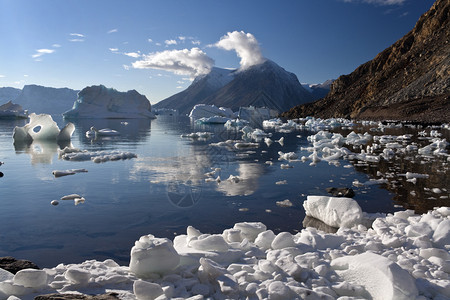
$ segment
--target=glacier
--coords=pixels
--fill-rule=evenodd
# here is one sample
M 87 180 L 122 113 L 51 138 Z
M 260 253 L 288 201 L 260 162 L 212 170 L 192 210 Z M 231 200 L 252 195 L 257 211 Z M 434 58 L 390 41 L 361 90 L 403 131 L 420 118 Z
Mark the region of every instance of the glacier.
M 152 119 L 156 118 L 155 114 L 151 111 L 151 104 L 145 96 L 140 94 L 135 90 L 131 90 L 126 92 L 120 92 L 114 89 L 100 85 L 87 87 L 80 91 L 72 109 L 63 113 L 63 117 L 67 119 L 99 118 L 114 119 L 120 119 L 124 118 L 135 119 L 145 118 Z

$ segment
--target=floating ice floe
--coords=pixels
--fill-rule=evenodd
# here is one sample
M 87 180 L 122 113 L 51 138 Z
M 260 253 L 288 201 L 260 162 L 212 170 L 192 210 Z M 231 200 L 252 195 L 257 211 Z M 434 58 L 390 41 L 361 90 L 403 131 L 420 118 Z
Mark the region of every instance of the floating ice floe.
M 115 291 L 120 299 L 144 299 L 148 298 L 169 299 L 328 299 L 372 299 L 377 300 L 418 299 L 448 299 L 450 295 L 450 256 L 448 246 L 450 242 L 450 207 L 440 207 L 419 216 L 410 210 L 402 211 L 376 218 L 371 229 L 356 223 L 350 227 L 342 227 L 335 233 L 328 233 L 309 227 L 295 234 L 287 232 L 275 233 L 260 222 L 241 222 L 218 234 L 203 233 L 191 226 L 187 227 L 186 233 L 176 236 L 173 242 L 165 238 L 158 238 L 150 234 L 140 237 L 132 248 L 129 266 L 120 266 L 110 258 L 104 261 L 89 260 L 79 264 L 60 264 L 55 267 L 38 270 L 25 269 L 15 275 L 0 269 L 0 296 L 6 299 L 11 296 L 30 299 L 36 295 L 52 293 L 75 293 L 96 294 Z M 339 220 L 347 220 L 345 210 L 329 207 L 321 215 L 340 215 Z M 320 199 L 321 204 L 330 203 L 331 199 Z M 353 203 L 344 207 L 357 210 Z M 320 196 L 310 196 L 308 200 L 313 200 Z
M 194 132 L 192 133 L 186 134 L 182 134 L 181 137 L 184 138 L 199 139 L 203 139 L 205 140 L 211 138 L 213 134 L 209 132 Z
M 231 119 L 226 117 L 220 116 L 213 116 L 211 117 L 205 117 L 197 119 L 194 121 L 198 124 L 225 124 L 229 121 L 231 121 Z
M 73 200 L 75 205 L 78 205 L 85 202 L 85 198 L 77 194 L 72 194 L 68 195 L 61 197 L 61 200 Z M 59 203 L 55 200 L 53 200 L 51 204 L 53 205 L 57 205 Z M 53 202 L 56 201 L 56 203 Z
M 117 131 L 112 129 L 106 128 L 98 130 L 94 127 L 93 126 L 85 133 L 86 137 L 90 138 L 101 137 L 107 137 L 120 135 L 121 134 Z
M 23 109 L 21 105 L 17 104 L 14 104 L 10 101 L 2 105 L 0 105 L 0 119 L 24 119 L 28 118 L 28 111 Z
M 70 141 L 72 135 L 76 127 L 70 122 L 66 124 L 64 128 L 60 130 L 57 124 L 53 120 L 51 116 L 47 114 L 43 114 L 37 115 L 33 112 L 29 117 L 29 123 L 22 127 L 15 126 L 13 133 L 13 138 L 15 143 L 30 143 L 34 140 L 62 142 L 63 141 Z
M 89 172 L 87 170 L 83 168 L 84 169 L 79 169 L 61 170 L 53 170 L 52 173 L 54 176 L 55 177 L 60 177 L 69 175 L 73 175 L 77 173 Z
M 125 92 L 121 92 L 101 85 L 99 86 L 91 86 L 85 88 L 78 93 L 78 97 L 74 103 L 73 108 L 63 114 L 64 118 L 70 119 L 91 118 L 128 118 L 132 119 L 141 118 L 147 118 L 152 119 L 156 118 L 154 113 L 151 110 L 151 105 L 147 98 L 136 91 L 132 90 Z
M 62 150 L 58 150 L 59 158 L 66 160 L 73 161 L 85 161 L 90 160 L 96 163 L 101 163 L 109 161 L 125 160 L 135 158 L 138 156 L 136 154 L 129 152 L 115 150 L 113 151 L 92 151 L 82 150 L 75 148 L 66 147 Z

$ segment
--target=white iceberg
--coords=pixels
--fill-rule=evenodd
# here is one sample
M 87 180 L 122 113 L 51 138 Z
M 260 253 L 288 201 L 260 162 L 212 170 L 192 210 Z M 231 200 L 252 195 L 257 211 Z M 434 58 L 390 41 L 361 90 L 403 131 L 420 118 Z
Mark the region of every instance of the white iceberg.
M 35 140 L 46 141 L 54 141 L 56 142 L 69 141 L 76 127 L 71 123 L 67 123 L 65 127 L 61 131 L 57 124 L 53 120 L 51 116 L 47 114 L 43 114 L 37 115 L 33 113 L 28 117 L 30 118 L 29 123 L 22 127 L 17 126 L 14 128 L 13 137 L 15 143 L 30 143 Z
M 14 104 L 10 101 L 2 105 L 0 105 L 0 119 L 19 119 L 28 118 L 28 111 L 23 109 L 21 105 L 17 104 Z
M 234 118 L 234 114 L 230 108 L 218 107 L 214 105 L 198 104 L 197 103 L 192 109 L 189 115 L 189 117 L 196 119 L 205 118 L 215 117 L 216 116 L 228 118 Z
M 113 119 L 128 118 L 132 119 L 147 118 L 154 119 L 155 115 L 151 110 L 151 105 L 147 98 L 136 91 L 132 90 L 125 92 L 120 92 L 114 89 L 101 85 L 87 87 L 80 91 L 77 99 L 74 103 L 73 108 L 63 114 L 64 118 L 70 119 L 89 118 L 108 118 Z
M 351 198 L 339 197 L 317 196 L 308 196 L 306 201 L 304 201 L 303 205 L 307 216 L 313 217 L 320 220 L 330 226 L 338 228 L 341 227 L 351 227 L 362 223 L 363 215 L 361 208 L 357 202 Z

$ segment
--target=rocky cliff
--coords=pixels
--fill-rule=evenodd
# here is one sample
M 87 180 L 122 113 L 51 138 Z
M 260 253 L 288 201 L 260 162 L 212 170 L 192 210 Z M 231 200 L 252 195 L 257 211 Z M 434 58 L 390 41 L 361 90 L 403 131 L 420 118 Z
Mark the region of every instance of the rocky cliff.
M 340 76 L 332 85 L 330 92 L 327 96 L 315 102 L 294 107 L 282 115 L 288 118 L 311 116 L 326 118 L 333 117 L 342 117 L 360 119 L 387 120 L 402 120 L 426 122 L 450 122 L 450 27 L 449 23 L 450 1 L 446 0 L 437 0 L 427 13 L 421 16 L 413 29 L 391 46 L 380 53 L 372 60 L 360 66 L 352 74 Z

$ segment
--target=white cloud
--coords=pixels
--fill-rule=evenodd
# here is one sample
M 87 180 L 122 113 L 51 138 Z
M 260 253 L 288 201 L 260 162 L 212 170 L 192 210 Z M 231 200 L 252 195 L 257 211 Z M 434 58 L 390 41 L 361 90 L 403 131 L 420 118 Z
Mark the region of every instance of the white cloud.
M 79 38 L 83 38 L 86 37 L 82 34 L 76 33 L 70 33 L 70 36 L 79 37 Z
M 166 46 L 173 45 L 177 45 L 177 41 L 172 39 L 173 40 L 165 40 L 165 42 Z
M 185 41 L 186 39 L 186 37 L 184 36 L 180 36 L 177 38 L 181 41 Z
M 159 46 L 163 45 L 162 44 L 158 42 L 154 45 Z
M 218 41 L 214 46 L 228 51 L 232 50 L 236 51 L 237 55 L 241 58 L 240 62 L 241 68 L 247 68 L 253 65 L 259 64 L 265 61 L 265 59 L 262 55 L 258 42 L 254 36 L 250 33 L 246 33 L 242 31 L 232 31 L 234 32 L 229 32 Z
M 62 46 L 59 44 L 53 44 L 52 47 L 56 48 L 60 48 Z
M 150 37 L 148 40 L 149 43 L 152 43 L 153 41 Z
M 0 74 L 0 78 L 5 78 L 6 76 L 2 74 Z
M 136 52 L 127 52 L 123 53 L 124 55 L 135 58 L 138 58 L 142 55 L 138 52 L 140 51 Z
M 111 30 L 110 30 L 106 33 L 109 34 L 118 32 L 118 29 L 113 29 Z
M 152 53 L 148 55 L 143 55 L 143 59 L 132 63 L 132 67 L 139 69 L 156 69 L 168 71 L 180 75 L 187 75 L 191 77 L 195 77 L 199 75 L 209 73 L 214 64 L 214 60 L 209 57 L 199 48 L 191 48 L 193 49 L 173 50 L 168 50 L 160 52 Z
M 46 54 L 49 54 L 54 53 L 55 50 L 51 49 L 37 49 L 35 54 L 32 55 L 33 59 L 34 57 L 35 59 L 40 57 Z
M 110 51 L 114 53 L 118 52 L 119 49 L 117 48 L 109 48 Z
M 193 40 L 190 42 L 194 45 L 199 45 L 202 43 L 198 40 Z
M 69 41 L 74 42 L 84 42 L 85 35 L 78 33 L 70 33 L 69 35 L 75 38 L 69 39 Z
M 349 2 L 357 3 L 359 2 L 371 4 L 384 6 L 387 5 L 401 5 L 407 0 L 343 0 L 344 2 L 351 3 Z
M 130 68 L 130 66 L 128 65 L 123 65 L 123 67 L 125 70 L 129 70 Z

